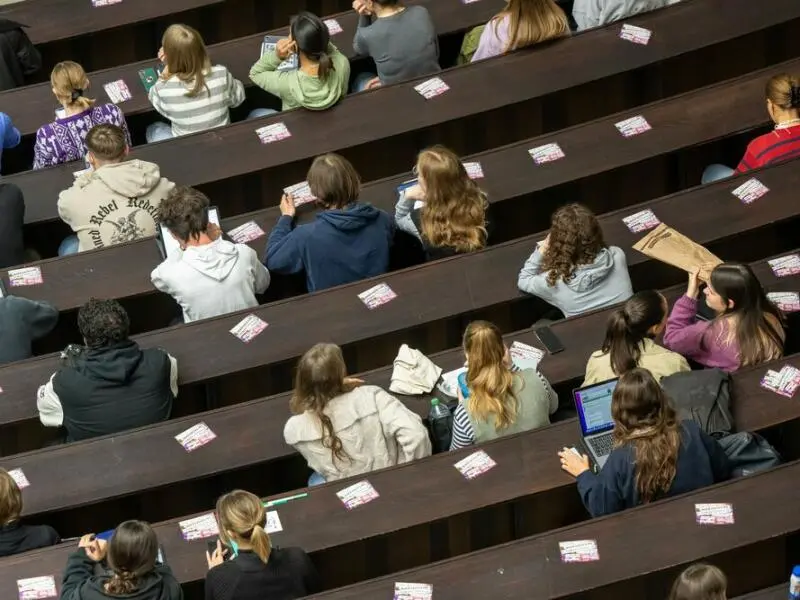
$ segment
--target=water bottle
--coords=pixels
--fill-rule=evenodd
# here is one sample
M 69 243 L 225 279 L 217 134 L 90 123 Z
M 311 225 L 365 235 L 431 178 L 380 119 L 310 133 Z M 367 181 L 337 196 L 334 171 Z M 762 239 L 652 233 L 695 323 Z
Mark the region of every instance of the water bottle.
M 431 407 L 428 418 L 431 434 L 433 444 L 434 452 L 444 452 L 449 450 L 452 434 L 452 425 L 453 417 L 448 407 L 441 403 L 439 399 L 435 397 L 431 399 Z
M 789 600 L 800 600 L 800 565 L 794 567 L 790 579 L 789 594 L 788 596 Z

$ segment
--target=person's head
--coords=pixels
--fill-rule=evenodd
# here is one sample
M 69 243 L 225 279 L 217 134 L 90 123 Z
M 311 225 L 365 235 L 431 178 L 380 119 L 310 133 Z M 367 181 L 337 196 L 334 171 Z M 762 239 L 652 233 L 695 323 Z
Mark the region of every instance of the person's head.
M 654 338 L 662 332 L 666 324 L 668 313 L 668 304 L 666 299 L 660 292 L 653 290 L 647 290 L 635 293 L 623 306 L 615 310 L 608 319 L 606 334 L 601 351 L 609 354 L 612 369 L 617 376 L 636 367 L 641 355 L 641 344 L 645 338 Z
M 468 252 L 480 249 L 486 245 L 487 235 L 485 224 L 487 203 L 485 194 L 469 176 L 458 156 L 446 147 L 438 145 L 421 151 L 417 157 L 416 170 L 420 187 L 425 197 L 425 204 L 421 211 L 421 234 L 432 247 L 451 247 L 460 252 Z
M 772 76 L 767 83 L 765 92 L 767 109 L 771 118 L 776 124 L 789 120 L 800 118 L 800 78 L 786 74 Z
M 782 314 L 768 298 L 761 285 L 749 266 L 736 263 L 723 263 L 714 268 L 704 292 L 707 305 L 723 319 L 728 319 L 733 326 L 729 328 L 729 342 L 736 340 L 739 346 L 741 366 L 753 365 L 781 357 L 783 350 Z
M 494 416 L 495 429 L 499 431 L 506 428 L 517 419 L 518 401 L 513 391 L 513 375 L 507 364 L 507 350 L 500 331 L 494 324 L 486 321 L 472 321 L 466 329 L 463 338 L 463 347 L 467 362 L 467 383 L 470 393 L 467 403 L 467 409 L 472 416 L 481 421 L 487 421 Z
M 107 300 L 92 298 L 79 308 L 77 319 L 79 330 L 87 347 L 96 348 L 111 345 L 124 341 L 128 338 L 130 325 L 128 314 L 118 301 L 111 299 Z
M 724 573 L 717 567 L 710 565 L 699 563 L 687 567 L 675 580 L 668 600 L 727 600 L 727 579 Z
M 271 552 L 271 541 L 265 530 L 265 511 L 262 501 L 255 495 L 249 492 L 241 490 L 235 490 L 220 497 L 216 505 L 216 512 L 219 523 L 220 539 L 227 546 L 238 552 L 238 548 L 251 549 L 258 556 L 263 563 L 267 563 Z
M 59 103 L 66 107 L 82 111 L 94 106 L 95 100 L 84 96 L 90 84 L 87 76 L 82 66 L 72 61 L 64 61 L 55 65 L 51 73 L 51 88 Z
M 164 58 L 169 74 L 177 77 L 186 84 L 191 86 L 187 93 L 189 97 L 196 96 L 206 85 L 205 75 L 212 65 L 200 32 L 189 26 L 180 24 L 173 24 L 167 29 L 162 38 L 162 46 Z
M 208 209 L 210 205 L 209 199 L 201 192 L 188 186 L 176 185 L 162 201 L 159 207 L 159 219 L 168 229 L 172 235 L 180 244 L 184 245 L 192 240 L 196 241 L 207 232 L 209 224 Z
M 316 15 L 307 11 L 301 11 L 290 20 L 290 39 L 295 43 L 298 53 L 311 62 L 318 65 L 318 77 L 322 80 L 326 79 L 333 68 L 332 58 L 328 53 L 328 48 L 330 41 L 330 35 L 327 25 Z
M 580 204 L 574 203 L 563 206 L 556 210 L 552 216 L 547 248 L 542 263 L 542 270 L 547 272 L 547 283 L 553 287 L 559 279 L 569 283 L 578 266 L 592 264 L 600 252 L 607 247 L 603 235 L 599 222 L 594 214 L 586 207 Z
M 87 151 L 87 159 L 93 168 L 97 169 L 104 165 L 123 162 L 129 151 L 124 131 L 116 125 L 103 123 L 95 126 L 87 133 L 85 140 Z
M 612 397 L 612 415 L 614 422 L 614 442 L 616 446 L 629 445 L 633 447 L 636 472 L 636 486 L 640 501 L 646 503 L 653 501 L 668 490 L 674 480 L 680 443 L 680 435 L 676 413 L 669 400 L 659 384 L 648 370 L 637 367 L 621 374 Z
M 307 174 L 307 180 L 312 194 L 316 197 L 319 204 L 328 209 L 340 209 L 357 200 L 360 193 L 360 178 L 354 167 L 346 158 L 334 153 L 330 153 L 318 157 L 314 160 Z
M 509 15 L 509 39 L 505 50 L 509 51 L 522 48 L 563 36 L 569 32 L 568 18 L 565 13 L 554 0 L 508 0 L 507 5 L 503 12 Z
M 0 527 L 5 526 L 19 519 L 23 507 L 21 491 L 16 482 L 5 469 L 0 468 Z
M 105 585 L 106 592 L 115 596 L 129 595 L 137 590 L 140 580 L 154 569 L 158 554 L 158 540 L 155 532 L 149 524 L 138 520 L 130 520 L 122 523 L 117 527 L 108 543 L 106 558 L 109 566 L 113 573 L 111 578 Z

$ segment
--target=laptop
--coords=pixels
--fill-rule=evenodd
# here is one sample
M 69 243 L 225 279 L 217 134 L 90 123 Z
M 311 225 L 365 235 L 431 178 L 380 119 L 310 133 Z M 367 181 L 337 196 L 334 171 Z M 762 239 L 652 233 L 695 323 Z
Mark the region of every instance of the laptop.
M 612 395 L 619 379 L 610 380 L 583 387 L 572 391 L 581 431 L 582 443 L 591 461 L 598 470 L 602 468 L 611 452 L 613 440 L 612 435 L 614 424 L 611 414 Z

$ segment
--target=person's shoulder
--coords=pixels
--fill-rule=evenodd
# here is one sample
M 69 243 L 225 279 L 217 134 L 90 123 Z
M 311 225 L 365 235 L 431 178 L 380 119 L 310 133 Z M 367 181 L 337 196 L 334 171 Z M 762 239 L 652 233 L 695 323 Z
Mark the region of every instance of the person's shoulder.
M 621 248 L 617 246 L 608 246 L 608 250 L 616 262 L 617 261 L 626 262 L 626 256 L 625 251 Z

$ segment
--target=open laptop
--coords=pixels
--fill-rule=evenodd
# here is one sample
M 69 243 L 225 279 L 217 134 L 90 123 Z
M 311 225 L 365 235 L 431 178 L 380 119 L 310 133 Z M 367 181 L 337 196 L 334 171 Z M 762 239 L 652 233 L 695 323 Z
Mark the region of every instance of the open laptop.
M 612 450 L 612 434 L 614 423 L 611 414 L 612 395 L 619 379 L 610 380 L 583 387 L 572 391 L 581 431 L 582 443 L 590 459 L 598 470 L 603 467 Z

